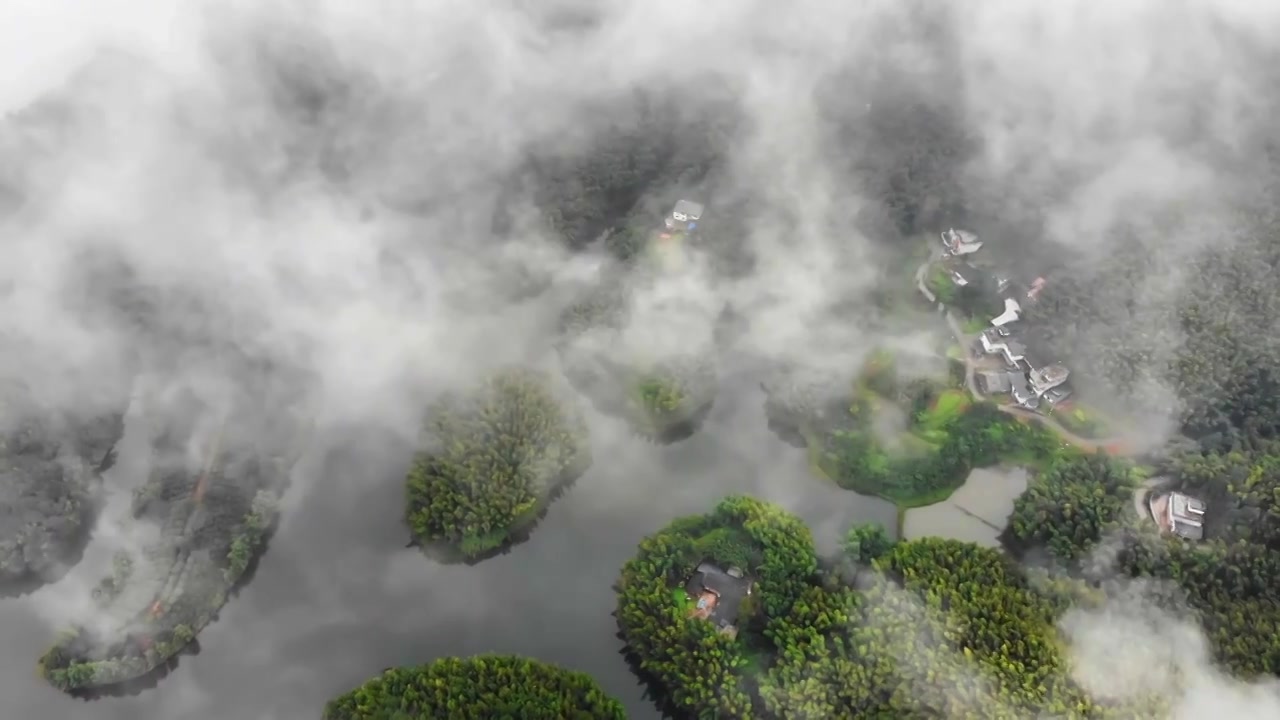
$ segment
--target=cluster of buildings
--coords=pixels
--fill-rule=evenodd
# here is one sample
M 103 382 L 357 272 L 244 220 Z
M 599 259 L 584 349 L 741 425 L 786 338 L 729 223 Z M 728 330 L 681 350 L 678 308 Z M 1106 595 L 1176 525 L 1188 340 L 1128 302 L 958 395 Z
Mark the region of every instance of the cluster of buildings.
M 1024 328 L 1022 318 L 1024 304 L 1036 302 L 1046 283 L 1042 276 L 1024 285 L 972 264 L 966 258 L 979 250 L 983 245 L 974 234 L 963 230 L 949 229 L 941 234 L 945 267 L 952 281 L 961 288 L 979 282 L 1003 298 L 1004 311 L 990 320 L 990 324 L 974 342 L 970 350 L 977 357 L 989 356 L 1002 362 L 1002 368 L 978 372 L 975 377 L 979 390 L 988 395 L 1009 395 L 1018 406 L 1031 410 L 1050 409 L 1069 398 L 1072 391 L 1068 383 L 1069 371 L 1062 363 L 1048 359 L 1028 346 L 1034 343 Z

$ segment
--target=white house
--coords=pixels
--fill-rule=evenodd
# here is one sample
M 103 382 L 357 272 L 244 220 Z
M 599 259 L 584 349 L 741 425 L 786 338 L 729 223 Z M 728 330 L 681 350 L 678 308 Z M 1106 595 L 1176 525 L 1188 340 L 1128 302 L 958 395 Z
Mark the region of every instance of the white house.
M 695 228 L 703 213 L 704 208 L 702 204 L 682 199 L 677 202 L 671 214 L 665 222 L 667 228 L 683 230 Z
M 1020 317 L 1021 307 L 1015 299 L 1011 298 L 1005 298 L 1005 312 L 991 320 L 991 325 L 998 327 L 1017 321 Z
M 951 228 L 940 234 L 945 249 L 943 254 L 958 256 L 971 254 L 981 248 L 983 244 L 973 233 Z

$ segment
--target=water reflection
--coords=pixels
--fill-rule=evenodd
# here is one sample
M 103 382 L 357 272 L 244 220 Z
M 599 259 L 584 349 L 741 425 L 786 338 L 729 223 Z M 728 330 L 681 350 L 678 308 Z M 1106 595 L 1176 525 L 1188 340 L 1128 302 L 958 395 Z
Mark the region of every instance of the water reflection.
M 812 524 L 820 551 L 833 550 L 848 523 L 874 521 L 893 527 L 896 513 L 888 503 L 851 494 L 809 476 L 803 451 L 789 447 L 767 430 L 755 381 L 730 373 L 703 430 L 684 442 L 664 447 L 636 438 L 621 421 L 592 416 L 594 465 L 549 511 L 528 541 L 474 566 L 437 564 L 410 547 L 403 522 L 403 478 L 413 450 L 392 438 L 353 428 L 326 430 L 327 450 L 304 459 L 285 503 L 285 514 L 254 579 L 201 635 L 201 654 L 187 657 L 153 689 L 136 696 L 81 702 L 55 691 L 36 676 L 35 661 L 54 639 L 53 617 L 69 593 L 88 591 L 72 577 L 22 598 L 0 601 L 0 691 L 7 717 L 41 720 L 286 720 L 318 717 L 325 701 L 392 665 L 420 663 L 442 656 L 494 652 L 523 654 L 590 673 L 637 718 L 659 716 L 622 656 L 615 623 L 612 583 L 640 539 L 679 515 L 704 512 L 724 494 L 742 492 L 784 504 Z M 94 578 L 110 554 L 92 548 L 76 574 Z M 117 473 L 129 471 L 123 454 L 139 450 L 125 447 Z
M 945 501 L 933 505 L 908 510 L 905 514 L 903 533 L 905 539 L 935 536 L 976 543 L 985 547 L 1001 548 L 1000 535 L 1008 524 L 1016 499 L 1024 493 L 1028 484 L 1028 470 L 1020 467 L 1006 468 L 993 467 L 973 469 L 964 485 Z

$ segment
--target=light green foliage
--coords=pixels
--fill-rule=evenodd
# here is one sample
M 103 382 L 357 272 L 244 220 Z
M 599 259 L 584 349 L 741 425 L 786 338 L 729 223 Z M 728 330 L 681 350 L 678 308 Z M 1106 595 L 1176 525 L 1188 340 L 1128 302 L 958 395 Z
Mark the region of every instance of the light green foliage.
M 947 389 L 938 394 L 929 408 L 921 413 L 917 420 L 917 425 L 920 430 L 926 433 L 933 432 L 943 432 L 954 423 L 958 416 L 966 410 L 972 404 L 967 391 L 956 389 Z
M 525 720 L 624 720 L 626 716 L 621 703 L 603 692 L 589 675 L 514 656 L 483 655 L 465 659 L 445 658 L 422 666 L 389 669 L 363 685 L 329 702 L 324 711 L 324 720 L 414 720 L 432 718 L 455 720 L 492 720 L 498 718 L 521 718 Z
M 434 447 L 418 456 L 407 478 L 407 520 L 415 537 L 426 543 L 445 542 L 474 557 L 508 542 L 512 535 L 531 524 L 544 504 L 556 490 L 582 473 L 590 462 L 585 423 L 579 413 L 556 397 L 546 376 L 531 371 L 515 370 L 493 375 L 467 397 L 451 397 L 431 409 L 427 430 Z
M 950 305 L 955 303 L 959 289 L 943 267 L 939 264 L 934 264 L 926 278 L 926 287 L 933 292 L 939 302 Z
M 645 377 L 638 385 L 637 391 L 644 411 L 654 416 L 668 415 L 678 411 L 685 399 L 685 394 L 677 382 L 670 378 L 658 377 Z
M 880 496 L 902 507 L 915 507 L 942 501 L 965 482 L 971 469 L 1008 461 L 1040 465 L 1057 454 L 1060 444 L 1053 434 L 1036 425 L 1022 423 L 988 403 L 973 403 L 966 390 L 923 379 L 900 381 L 893 369 L 893 354 L 880 350 L 873 354 L 854 383 L 842 391 L 829 384 L 817 389 L 802 387 L 800 394 L 783 384 L 771 386 L 766 407 L 771 426 L 778 432 L 803 438 L 810 450 L 811 463 L 817 471 L 844 487 L 863 494 Z M 876 422 L 881 406 L 891 402 L 901 403 L 912 419 L 910 428 L 895 440 L 896 447 L 887 447 Z M 826 392 L 831 399 L 810 397 L 818 390 Z M 845 410 L 833 412 L 834 400 L 840 400 Z
M 935 452 L 901 457 L 887 457 L 872 433 L 866 429 L 841 430 L 820 438 L 824 448 L 820 467 L 840 485 L 864 494 L 878 495 L 906 507 L 940 501 L 961 485 L 973 468 L 993 465 L 1005 459 L 1016 458 L 1020 461 L 1049 458 L 1057 452 L 1059 443 L 1053 435 L 1037 426 L 1020 423 L 986 402 L 967 407 L 941 426 L 928 430 L 924 438 L 938 448 Z M 947 417 L 939 412 L 938 419 Z

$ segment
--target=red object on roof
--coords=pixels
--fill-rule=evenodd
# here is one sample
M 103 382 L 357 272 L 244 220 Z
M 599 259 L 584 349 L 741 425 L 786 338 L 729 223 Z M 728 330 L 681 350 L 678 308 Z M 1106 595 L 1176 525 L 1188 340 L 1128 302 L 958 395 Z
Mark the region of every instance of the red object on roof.
M 1027 294 L 1027 297 L 1034 300 L 1047 283 L 1044 277 L 1037 277 L 1033 282 L 1031 287 Z

